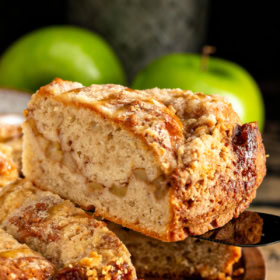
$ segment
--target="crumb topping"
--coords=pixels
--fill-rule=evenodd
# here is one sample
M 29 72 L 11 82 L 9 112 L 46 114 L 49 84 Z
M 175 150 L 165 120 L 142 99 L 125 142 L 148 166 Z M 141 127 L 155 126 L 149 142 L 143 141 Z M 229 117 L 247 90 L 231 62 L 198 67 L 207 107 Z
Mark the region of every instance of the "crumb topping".
M 9 220 L 11 224 L 16 226 L 18 230 L 18 237 L 20 241 L 25 242 L 26 238 L 35 237 L 43 241 L 52 242 L 56 241 L 59 237 L 57 230 L 58 229 L 55 224 L 51 223 L 48 219 L 49 215 L 49 210 L 53 207 L 59 203 L 59 201 L 55 201 L 49 198 L 48 198 L 40 202 L 35 203 L 32 205 L 28 206 L 24 209 L 17 215 L 13 215 Z
M 81 259 L 78 263 L 74 264 L 70 264 L 65 268 L 58 273 L 57 278 L 59 280 L 69 279 L 74 280 L 133 280 L 133 275 L 132 271 L 127 263 L 121 258 L 120 258 L 115 261 L 110 261 L 107 265 L 102 262 L 102 256 L 95 252 L 91 252 L 89 256 Z

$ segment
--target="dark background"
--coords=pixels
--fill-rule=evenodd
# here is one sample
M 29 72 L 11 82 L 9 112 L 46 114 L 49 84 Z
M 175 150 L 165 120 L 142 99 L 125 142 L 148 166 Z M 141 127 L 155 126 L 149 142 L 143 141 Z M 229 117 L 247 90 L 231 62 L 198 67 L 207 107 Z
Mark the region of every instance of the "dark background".
M 231 60 L 245 67 L 254 77 L 261 88 L 264 97 L 266 108 L 266 116 L 268 120 L 280 120 L 280 116 L 278 106 L 280 99 L 280 65 L 279 26 L 280 28 L 279 10 L 277 7 L 277 1 L 271 1 L 267 2 L 261 1 L 258 3 L 250 1 L 209 1 L 209 14 L 206 39 L 205 37 L 205 43 L 213 45 L 217 47 L 216 56 Z M 66 14 L 67 0 L 51 0 L 47 1 L 5 1 L 5 7 L 1 2 L 0 31 L 0 54 L 13 42 L 22 35 L 33 30 L 47 25 L 60 24 L 67 24 L 67 16 Z
M 278 5 L 278 1 L 222 1 L 208 0 L 209 8 L 208 12 L 207 29 L 204 44 L 216 46 L 217 50 L 215 56 L 223 58 L 238 63 L 250 72 L 256 80 L 261 89 L 265 101 L 266 121 L 263 137 L 266 151 L 269 156 L 267 163 L 267 175 L 252 205 L 257 206 L 271 206 L 280 208 L 280 107 L 280 30 L 280 19 Z M 48 1 L 2 1 L 0 5 L 0 55 L 7 47 L 21 36 L 29 32 L 44 26 L 69 23 L 69 17 L 67 13 L 70 1 L 74 0 L 50 0 Z M 78 5 L 85 0 L 76 0 L 82 2 L 74 2 Z

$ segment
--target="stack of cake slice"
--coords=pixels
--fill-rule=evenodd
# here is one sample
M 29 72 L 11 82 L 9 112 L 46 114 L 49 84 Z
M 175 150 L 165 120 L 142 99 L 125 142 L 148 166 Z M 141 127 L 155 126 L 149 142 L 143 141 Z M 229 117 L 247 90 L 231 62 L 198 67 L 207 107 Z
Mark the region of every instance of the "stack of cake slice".
M 26 244 L 31 248 L 41 254 L 55 265 L 58 270 L 56 279 L 131 279 L 136 279 L 135 270 L 131 262 L 129 253 L 126 248 L 116 236 L 115 234 L 108 230 L 105 224 L 96 220 L 81 209 L 74 206 L 70 201 L 64 200 L 58 196 L 50 192 L 42 191 L 25 178 L 9 185 L 0 191 L 0 227 L 10 234 L 20 242 Z
M 186 277 L 199 276 L 206 279 L 226 279 L 231 273 L 233 264 L 240 258 L 240 249 L 206 242 L 198 242 L 192 238 L 179 242 L 189 236 L 203 233 L 223 225 L 246 209 L 254 197 L 265 174 L 265 154 L 260 133 L 256 123 L 243 124 L 228 102 L 219 97 L 179 90 L 162 90 L 156 89 L 139 91 L 116 85 L 95 85 L 84 87 L 78 83 L 55 79 L 52 83 L 41 88 L 32 98 L 25 113 L 23 153 L 23 173 L 26 178 L 4 188 L 0 193 L 0 226 L 19 241 L 24 243 L 56 265 L 56 277 L 64 279 L 136 279 L 135 271 L 126 248 L 116 236 L 94 218 L 74 206 L 72 202 L 86 210 L 94 210 L 94 214 L 151 237 L 130 231 L 125 231 L 113 224 L 112 229 L 129 248 L 140 277 L 165 277 L 182 279 Z M 161 241 L 175 242 L 166 244 Z

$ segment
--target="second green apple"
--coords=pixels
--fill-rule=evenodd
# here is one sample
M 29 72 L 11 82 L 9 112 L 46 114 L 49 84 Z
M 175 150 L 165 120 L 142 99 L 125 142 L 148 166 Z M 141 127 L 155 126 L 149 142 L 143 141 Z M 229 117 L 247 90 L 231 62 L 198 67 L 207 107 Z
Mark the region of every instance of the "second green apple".
M 243 122 L 257 121 L 261 131 L 264 125 L 264 105 L 261 93 L 256 83 L 252 77 L 245 69 L 234 63 L 221 59 L 211 57 L 208 61 L 207 69 L 202 70 L 201 63 L 201 56 L 194 54 L 171 54 L 158 59 L 149 65 L 138 74 L 132 83 L 132 87 L 136 89 L 143 89 L 156 87 L 163 88 L 181 88 L 187 90 L 191 90 L 194 92 L 202 92 L 206 94 L 214 94 L 226 96 L 232 104 L 234 109 L 239 115 Z

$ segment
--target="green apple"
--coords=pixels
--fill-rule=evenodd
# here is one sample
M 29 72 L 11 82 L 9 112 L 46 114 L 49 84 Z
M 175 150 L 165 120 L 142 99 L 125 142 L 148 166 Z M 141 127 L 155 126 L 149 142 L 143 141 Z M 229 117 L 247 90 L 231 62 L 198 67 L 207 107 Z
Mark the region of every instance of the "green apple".
M 250 74 L 246 70 L 234 63 L 222 59 L 210 57 L 208 61 L 208 66 L 206 70 L 202 70 L 201 65 L 202 56 L 194 54 L 172 54 L 159 58 L 150 64 L 137 75 L 132 83 L 132 87 L 136 89 L 143 89 L 155 87 L 164 88 L 180 88 L 197 92 L 202 92 L 206 94 L 215 94 L 228 97 L 234 109 L 239 115 L 243 122 L 257 121 L 260 129 L 262 130 L 264 123 L 264 105 L 261 93 L 256 83 Z
M 3 54 L 0 60 L 0 86 L 10 87 L 32 91 L 36 90 L 41 86 L 48 83 L 55 77 L 80 82 L 85 85 L 89 85 L 93 83 L 107 83 L 126 84 L 125 75 L 119 60 L 110 47 L 101 37 L 96 34 L 80 28 L 71 26 L 52 26 L 31 32 L 18 40 Z

